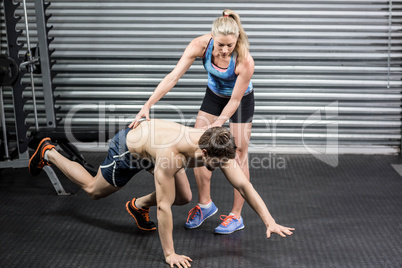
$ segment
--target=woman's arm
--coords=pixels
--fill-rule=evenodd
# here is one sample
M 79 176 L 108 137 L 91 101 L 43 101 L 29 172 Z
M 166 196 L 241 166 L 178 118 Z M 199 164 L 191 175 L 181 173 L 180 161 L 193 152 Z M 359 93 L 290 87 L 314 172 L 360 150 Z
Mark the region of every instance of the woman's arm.
M 149 111 L 151 107 L 173 88 L 177 83 L 181 77 L 185 74 L 197 57 L 202 57 L 208 43 L 211 34 L 209 34 L 202 36 L 198 37 L 191 41 L 183 53 L 181 58 L 173 70 L 161 81 L 152 94 L 148 100 L 140 111 L 136 116 L 134 120 L 129 126 L 134 128 L 138 125 L 139 121 L 142 117 L 146 117 L 147 120 L 149 120 Z
M 250 54 L 236 67 L 236 73 L 238 76 L 230 99 L 215 122 L 210 127 L 221 126 L 235 113 L 239 106 L 243 96 L 247 89 L 249 85 L 251 79 L 254 72 L 254 61 Z

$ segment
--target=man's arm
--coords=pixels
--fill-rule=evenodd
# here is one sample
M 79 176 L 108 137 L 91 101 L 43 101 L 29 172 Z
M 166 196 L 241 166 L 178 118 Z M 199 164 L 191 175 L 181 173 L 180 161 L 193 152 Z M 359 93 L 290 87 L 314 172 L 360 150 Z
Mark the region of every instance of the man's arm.
M 170 153 L 163 154 L 157 157 L 156 161 L 154 174 L 155 182 L 157 205 L 157 214 L 159 235 L 163 250 L 166 262 L 173 268 L 175 264 L 179 267 L 190 267 L 189 261 L 193 261 L 189 257 L 182 255 L 177 255 L 174 250 L 173 235 L 173 220 L 171 208 L 176 196 L 174 175 L 178 171 L 177 164 L 175 161 L 176 158 Z
M 267 228 L 267 237 L 269 238 L 272 233 L 276 233 L 285 238 L 285 234 L 291 235 L 294 228 L 285 227 L 280 225 L 276 223 L 274 219 L 271 215 L 263 200 L 246 177 L 242 171 L 240 167 L 233 158 L 226 163 L 221 168 L 226 177 L 235 189 L 236 188 L 243 197 L 247 202 L 260 217 L 263 221 Z

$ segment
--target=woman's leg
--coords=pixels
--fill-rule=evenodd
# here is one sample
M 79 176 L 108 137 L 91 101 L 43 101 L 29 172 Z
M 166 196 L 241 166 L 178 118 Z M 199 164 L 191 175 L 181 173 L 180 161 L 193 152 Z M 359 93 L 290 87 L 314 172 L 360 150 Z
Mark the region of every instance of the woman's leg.
M 203 167 L 197 167 L 199 168 L 194 168 L 194 172 L 198 190 L 198 204 L 207 204 L 211 200 L 210 189 L 211 176 L 212 174 L 207 168 Z M 199 111 L 196 120 L 194 128 L 202 128 L 207 126 L 211 124 L 219 117 L 202 111 Z
M 236 160 L 241 167 L 243 172 L 250 181 L 249 167 L 248 162 L 248 151 L 251 133 L 252 122 L 248 123 L 230 123 L 230 129 L 235 139 L 237 147 L 236 156 Z M 235 189 L 234 192 L 234 199 L 233 206 L 231 212 L 240 217 L 241 212 L 244 202 L 244 200 L 240 193 Z
M 210 187 L 211 177 L 212 173 L 208 169 L 204 167 L 197 167 L 199 168 L 194 168 L 194 172 L 197 185 L 198 193 L 198 204 L 193 208 L 189 211 L 189 215 L 185 223 L 185 227 L 191 229 L 199 227 L 203 222 L 206 219 L 210 217 L 215 214 L 218 210 L 211 200 Z M 218 117 L 200 110 L 198 114 L 196 119 L 195 128 L 202 128 L 212 124 L 216 119 Z
M 61 170 L 71 181 L 79 186 L 93 199 L 99 199 L 107 196 L 115 192 L 120 189 L 115 187 L 111 185 L 103 178 L 102 174 L 99 168 L 97 175 L 94 177 L 82 166 L 78 163 L 70 160 L 60 154 L 55 148 L 48 150 L 47 155 L 49 162 L 53 164 Z

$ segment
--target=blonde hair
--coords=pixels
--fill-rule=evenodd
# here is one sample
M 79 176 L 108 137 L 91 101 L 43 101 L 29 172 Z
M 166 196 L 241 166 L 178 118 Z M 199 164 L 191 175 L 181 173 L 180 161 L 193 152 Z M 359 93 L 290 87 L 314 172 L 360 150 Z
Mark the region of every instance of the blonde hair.
M 216 19 L 213 23 L 211 32 L 213 36 L 220 35 L 233 35 L 238 39 L 235 48 L 237 55 L 237 61 L 240 62 L 245 58 L 249 49 L 249 43 L 248 38 L 243 28 L 240 20 L 240 16 L 235 12 L 231 10 L 227 9 L 223 11 L 223 16 Z

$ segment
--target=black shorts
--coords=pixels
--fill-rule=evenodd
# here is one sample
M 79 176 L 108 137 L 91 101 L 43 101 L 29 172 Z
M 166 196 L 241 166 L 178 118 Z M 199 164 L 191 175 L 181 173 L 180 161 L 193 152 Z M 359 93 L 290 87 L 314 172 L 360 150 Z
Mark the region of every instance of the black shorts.
M 102 175 L 107 182 L 113 186 L 118 187 L 123 187 L 132 177 L 143 169 L 150 170 L 154 168 L 153 163 L 145 159 L 135 158 L 129 151 L 126 144 L 126 139 L 127 133 L 132 129 L 128 128 L 117 133 L 111 140 L 109 145 L 108 154 L 100 166 Z
M 230 123 L 247 123 L 252 122 L 254 111 L 255 104 L 254 97 L 254 90 L 243 97 L 239 106 L 235 113 L 234 113 L 230 119 Z M 218 95 L 211 90 L 207 87 L 205 96 L 202 104 L 200 110 L 207 113 L 217 116 L 219 116 L 230 99 L 230 97 L 225 97 Z

